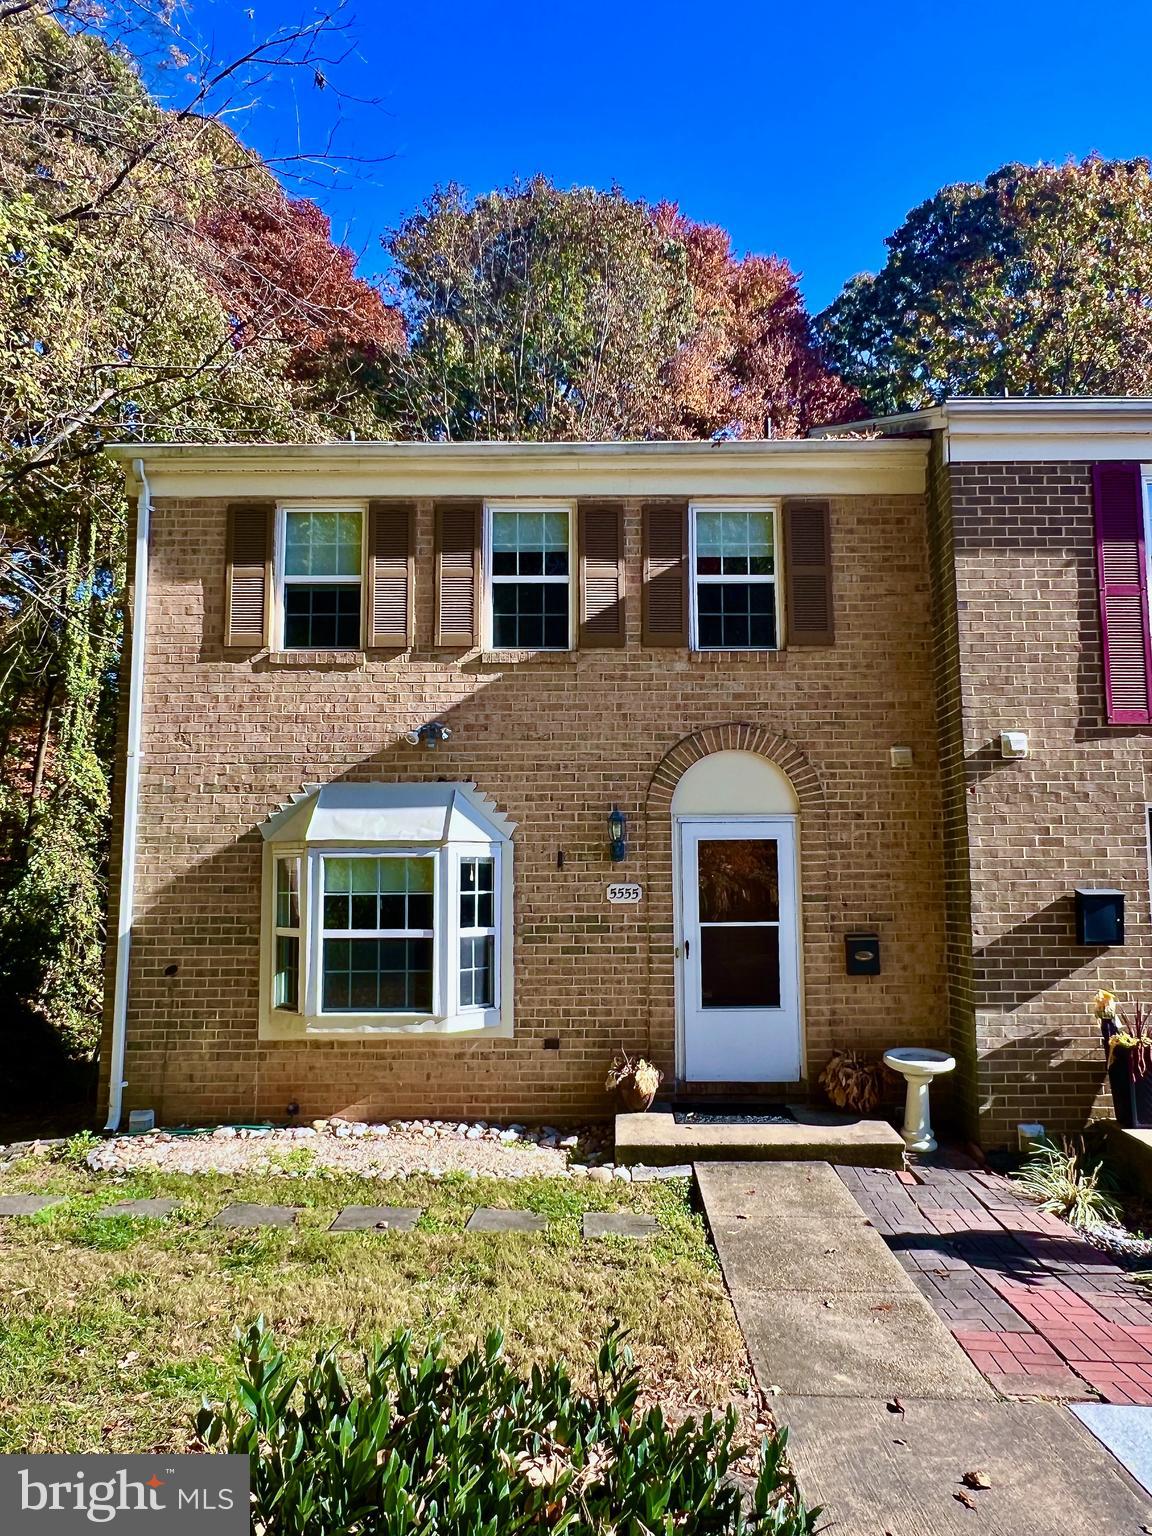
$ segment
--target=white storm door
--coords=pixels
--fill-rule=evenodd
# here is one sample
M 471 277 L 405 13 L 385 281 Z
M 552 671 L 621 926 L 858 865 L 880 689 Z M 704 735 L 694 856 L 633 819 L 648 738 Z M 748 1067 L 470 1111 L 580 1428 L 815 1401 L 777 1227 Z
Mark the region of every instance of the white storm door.
M 681 988 L 683 1031 L 683 1077 L 690 1082 L 795 1082 L 801 1078 L 795 818 L 685 818 L 679 821 L 681 883 Z

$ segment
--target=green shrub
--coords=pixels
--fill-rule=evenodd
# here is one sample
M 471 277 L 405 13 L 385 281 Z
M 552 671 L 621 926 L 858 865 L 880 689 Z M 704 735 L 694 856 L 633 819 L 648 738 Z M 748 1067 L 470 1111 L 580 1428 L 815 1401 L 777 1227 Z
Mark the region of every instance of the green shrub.
M 322 1351 L 304 1373 L 292 1370 L 261 1318 L 238 1338 L 241 1372 L 233 1397 L 222 1405 L 204 1404 L 195 1428 L 206 1448 L 250 1455 L 254 1478 L 253 1526 L 271 1536 L 506 1536 L 530 1530 L 593 1536 L 810 1536 L 820 1511 L 803 1509 L 783 1460 L 785 1434 L 764 1440 L 757 1484 L 746 1499 L 732 1476 L 737 1425 L 735 1410 L 670 1427 L 659 1408 L 638 1411 L 639 1372 L 613 1329 L 600 1350 L 595 1390 L 588 1396 L 577 1393 L 562 1362 L 535 1368 L 525 1380 L 504 1363 L 499 1331 L 453 1366 L 445 1360 L 439 1341 L 417 1353 L 407 1331 L 363 1355 L 363 1380 L 353 1385 L 331 1350 Z
M 1035 1145 L 1026 1164 L 1015 1176 L 1024 1191 L 1039 1201 L 1041 1209 L 1059 1216 L 1077 1228 L 1089 1228 L 1119 1220 L 1118 1206 L 1102 1186 L 1107 1182 L 1102 1162 L 1086 1152 L 1084 1145 L 1066 1141 L 1061 1145 L 1045 1141 Z

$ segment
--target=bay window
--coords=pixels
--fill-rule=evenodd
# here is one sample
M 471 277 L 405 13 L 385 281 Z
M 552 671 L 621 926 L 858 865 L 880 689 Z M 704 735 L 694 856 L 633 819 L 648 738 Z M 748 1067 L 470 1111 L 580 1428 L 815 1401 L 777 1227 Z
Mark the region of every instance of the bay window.
M 364 1033 L 511 1033 L 511 824 L 470 786 L 437 783 L 424 785 L 332 784 L 290 803 L 262 828 L 267 846 L 266 978 L 260 1033 L 265 1038 Z

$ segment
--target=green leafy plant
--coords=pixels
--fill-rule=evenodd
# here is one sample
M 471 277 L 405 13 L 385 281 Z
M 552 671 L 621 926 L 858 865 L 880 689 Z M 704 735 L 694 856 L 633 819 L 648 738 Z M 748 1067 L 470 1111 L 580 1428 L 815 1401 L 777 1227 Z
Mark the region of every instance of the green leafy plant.
M 241 1372 L 233 1397 L 221 1405 L 205 1402 L 195 1428 L 208 1449 L 250 1455 L 253 1464 L 253 1525 L 273 1536 L 495 1536 L 538 1529 L 584 1536 L 611 1531 L 620 1536 L 675 1532 L 681 1536 L 811 1536 L 820 1511 L 803 1508 L 785 1462 L 785 1433 L 764 1440 L 757 1483 L 747 1503 L 732 1475 L 737 1421 L 734 1410 L 668 1426 L 659 1407 L 638 1410 L 639 1375 L 617 1330 L 609 1330 L 600 1349 L 595 1387 L 587 1396 L 576 1391 L 562 1362 L 553 1362 L 522 1379 L 502 1360 L 502 1335 L 496 1330 L 454 1366 L 445 1360 L 439 1340 L 418 1354 L 406 1330 L 363 1354 L 362 1380 L 353 1386 L 332 1349 L 320 1352 L 306 1371 L 294 1371 L 261 1318 L 237 1338 Z
M 269 1164 L 284 1171 L 302 1173 L 312 1171 L 316 1166 L 316 1154 L 310 1147 L 297 1145 L 287 1149 L 274 1148 L 269 1151 Z
M 58 1160 L 73 1166 L 80 1167 L 85 1166 L 90 1153 L 102 1145 L 102 1139 L 90 1131 L 85 1130 L 70 1136 L 57 1153 Z
M 1120 1216 L 1116 1204 L 1105 1188 L 1107 1178 L 1102 1162 L 1087 1153 L 1083 1143 L 1066 1141 L 1060 1144 L 1045 1140 L 1035 1146 L 1026 1165 L 1015 1176 L 1023 1191 L 1039 1201 L 1041 1210 L 1058 1215 L 1077 1228 L 1088 1228 L 1117 1221 Z

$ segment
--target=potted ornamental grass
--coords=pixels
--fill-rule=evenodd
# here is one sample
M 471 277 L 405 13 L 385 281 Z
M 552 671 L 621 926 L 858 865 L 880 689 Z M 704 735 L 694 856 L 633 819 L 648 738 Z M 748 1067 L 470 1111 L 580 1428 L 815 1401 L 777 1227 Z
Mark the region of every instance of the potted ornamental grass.
M 626 1112 L 637 1112 L 646 1111 L 651 1107 L 664 1075 L 659 1069 L 642 1057 L 632 1058 L 622 1049 L 613 1060 L 608 1070 L 605 1085 L 607 1091 L 615 1094 L 620 1105 Z
M 1122 1010 L 1113 991 L 1101 990 L 1095 995 L 1094 1012 L 1100 1026 L 1109 1082 L 1117 1123 L 1124 1128 L 1152 1128 L 1152 1013 L 1140 1001 Z

